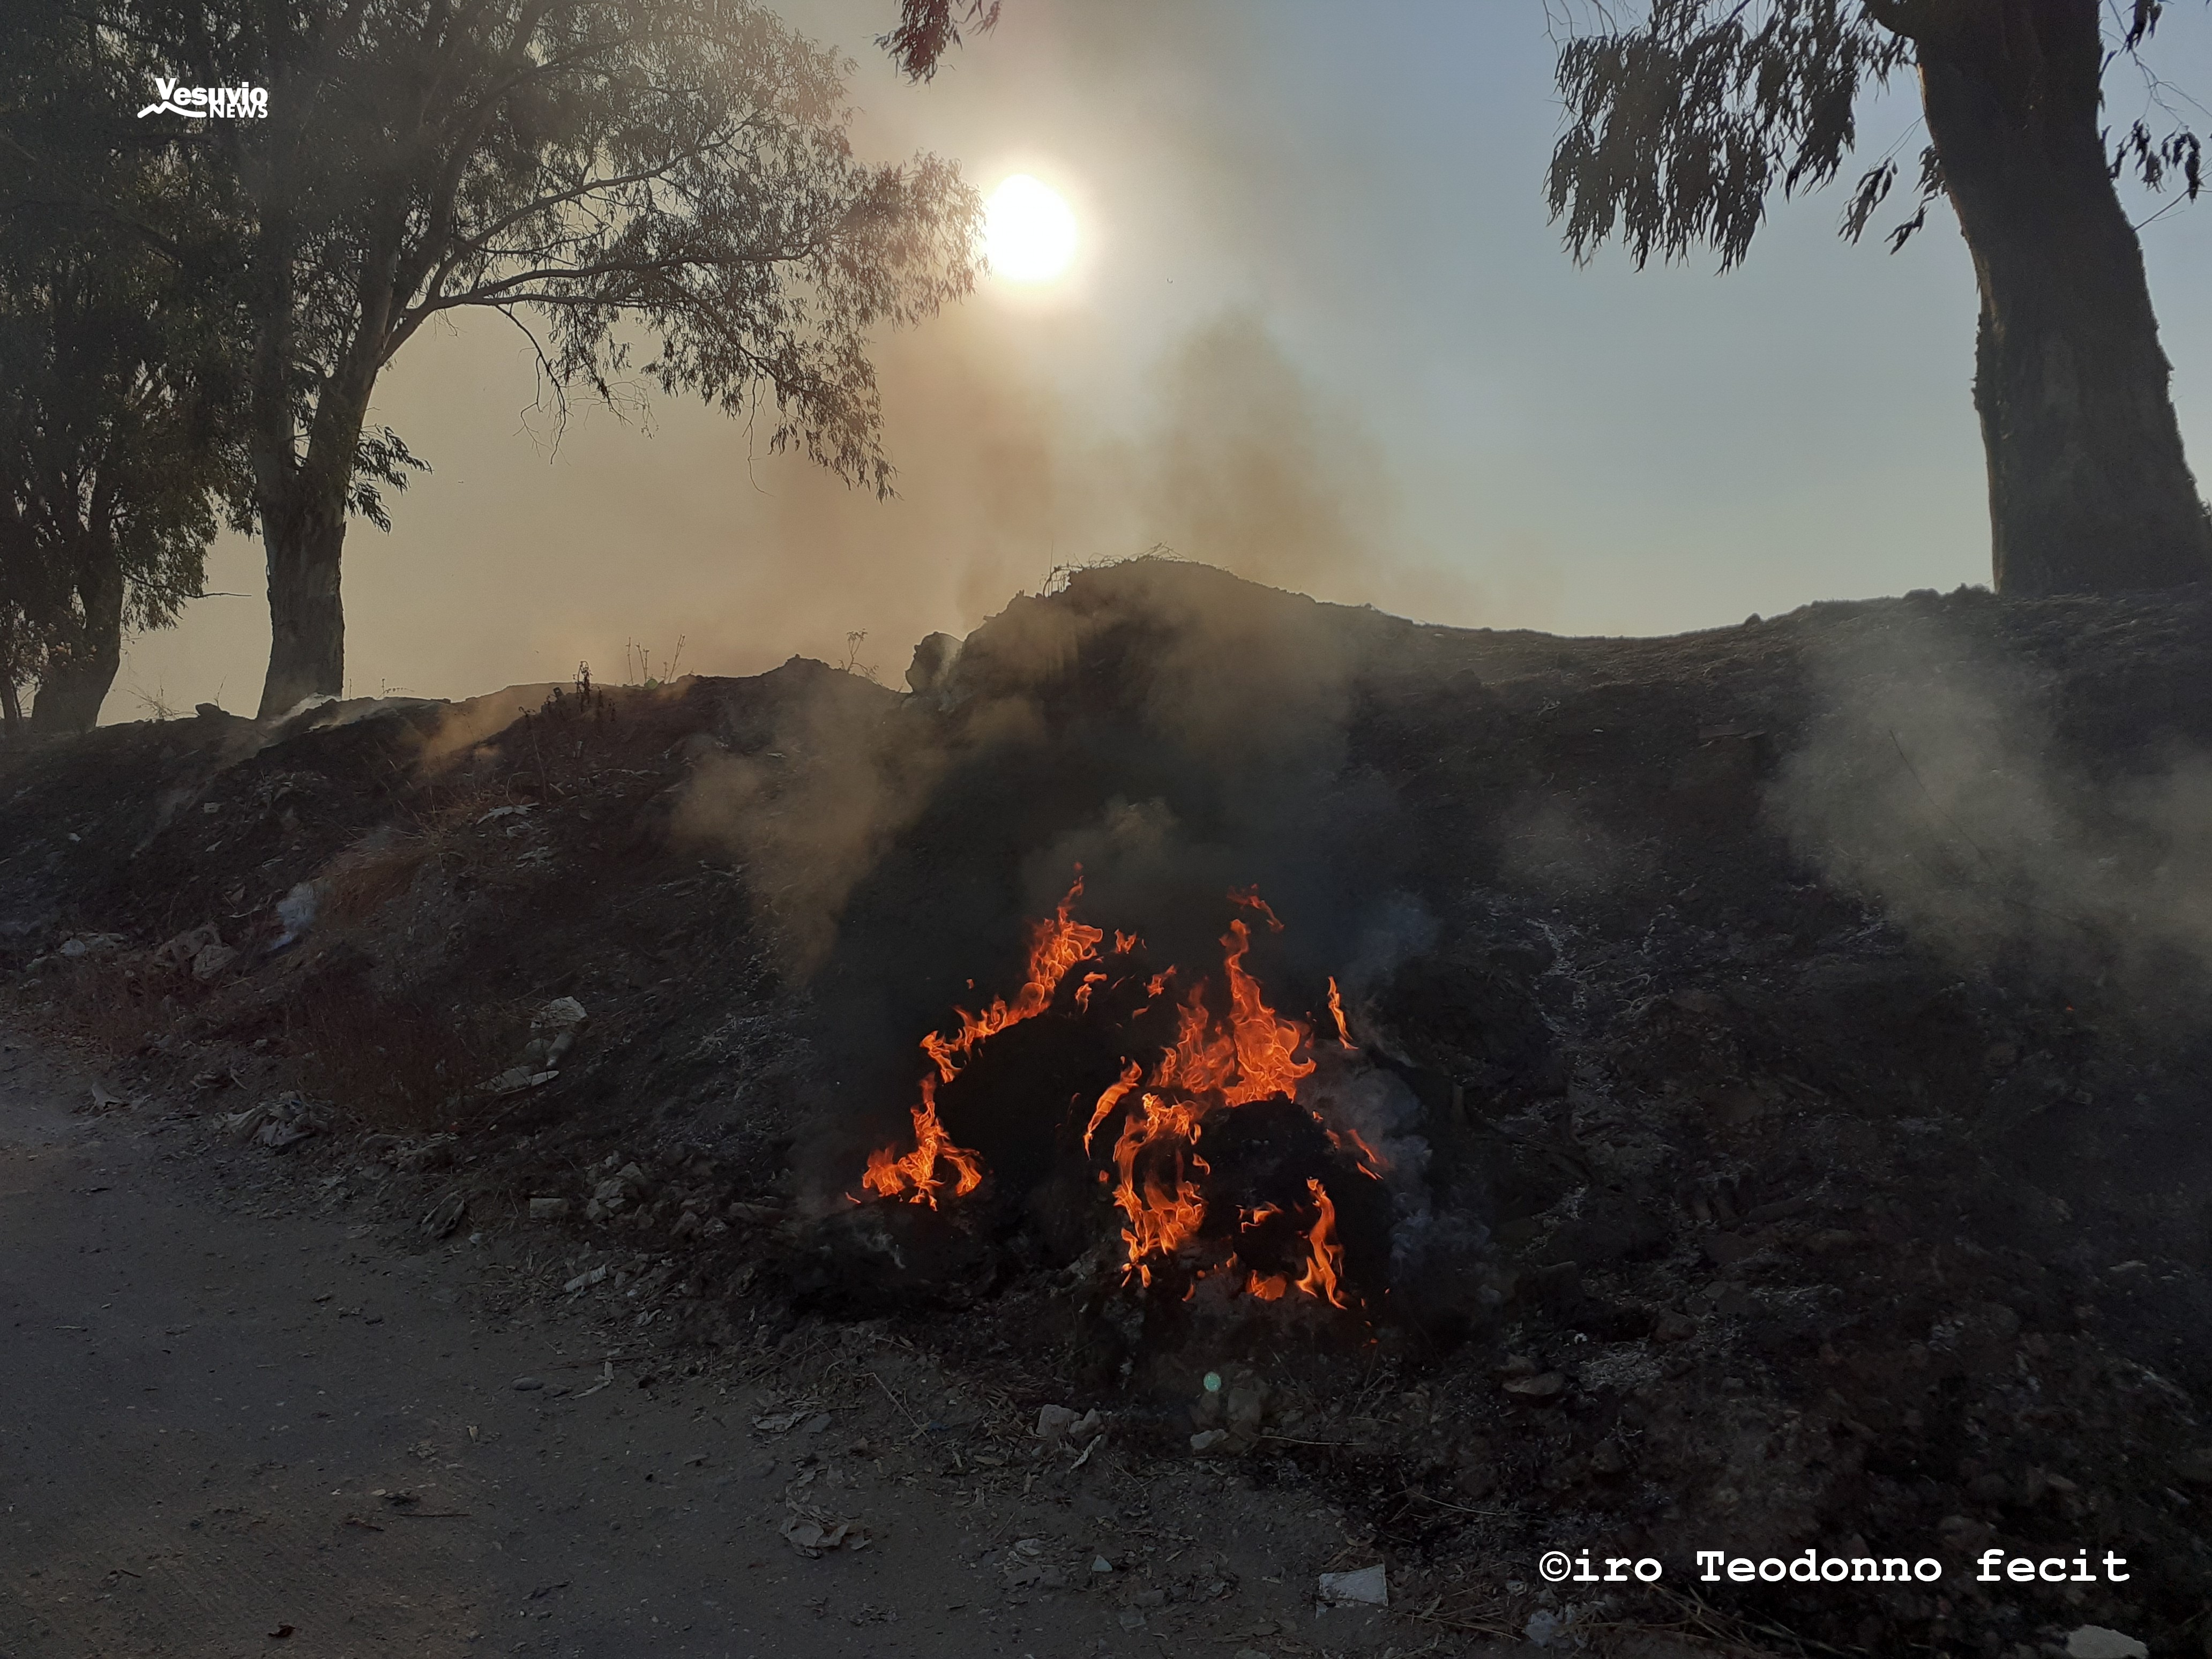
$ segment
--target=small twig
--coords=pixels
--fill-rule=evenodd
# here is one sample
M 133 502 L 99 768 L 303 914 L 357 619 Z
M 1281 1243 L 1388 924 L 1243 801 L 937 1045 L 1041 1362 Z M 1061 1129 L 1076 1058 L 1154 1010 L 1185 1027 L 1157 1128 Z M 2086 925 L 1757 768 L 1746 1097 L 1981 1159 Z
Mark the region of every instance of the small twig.
M 914 1415 L 899 1397 L 873 1370 L 866 1373 L 903 1417 L 919 1431 L 924 1431 L 927 1426 Z

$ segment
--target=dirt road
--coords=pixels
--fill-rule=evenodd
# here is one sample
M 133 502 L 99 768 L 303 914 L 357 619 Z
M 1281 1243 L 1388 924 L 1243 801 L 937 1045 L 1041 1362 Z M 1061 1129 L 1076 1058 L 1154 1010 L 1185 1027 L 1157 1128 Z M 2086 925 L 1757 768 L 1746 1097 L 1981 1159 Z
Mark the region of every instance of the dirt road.
M 606 1364 L 605 1325 L 501 1289 L 532 1241 L 464 1236 L 435 1245 L 362 1219 L 268 1155 L 208 1150 L 205 1120 L 165 1115 L 160 1103 L 83 1115 L 88 1079 L 17 1036 L 0 1054 L 0 1656 L 301 1655 L 1085 1656 L 1115 1654 L 1478 1651 L 1377 1613 L 1314 1610 L 1311 1574 L 1346 1547 L 1326 1512 L 1196 1470 L 1171 1493 L 1103 1457 L 1085 1470 L 1005 1471 L 967 1486 L 974 1459 L 944 1458 L 890 1410 L 936 1382 L 887 1354 L 857 1394 L 775 1437 L 754 1425 L 762 1391 L 668 1352 Z M 781 1532 L 807 1500 L 866 1527 L 871 1547 L 808 1559 Z

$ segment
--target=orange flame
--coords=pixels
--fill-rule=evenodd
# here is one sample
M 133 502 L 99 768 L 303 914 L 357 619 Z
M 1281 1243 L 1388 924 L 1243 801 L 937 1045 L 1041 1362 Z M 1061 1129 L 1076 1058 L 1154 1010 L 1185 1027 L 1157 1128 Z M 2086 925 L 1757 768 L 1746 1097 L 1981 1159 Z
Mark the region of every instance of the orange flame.
M 939 1157 L 957 1171 L 954 1196 L 964 1195 L 980 1185 L 983 1176 L 979 1155 L 952 1145 L 937 1116 L 934 1091 L 939 1082 L 951 1082 L 981 1043 L 1019 1023 L 1048 1012 L 1062 981 L 1079 963 L 1097 960 L 1097 948 L 1105 937 L 1103 930 L 1071 921 L 1071 908 L 1085 890 L 1079 865 L 1070 889 L 1058 904 L 1054 918 L 1032 923 L 1027 979 L 1012 1003 L 997 997 L 980 1016 L 956 1007 L 960 1026 L 951 1036 L 934 1031 L 924 1036 L 920 1046 L 936 1067 L 937 1076 L 922 1078 L 921 1103 L 911 1109 L 916 1140 L 915 1151 L 899 1158 L 888 1147 L 871 1154 L 862 1184 L 886 1199 L 902 1196 L 934 1207 L 942 1182 L 933 1173 Z M 1091 974 L 1078 989 L 1077 1001 L 1086 1007 L 1089 992 L 1104 976 Z
M 1351 1154 L 1364 1173 L 1379 1179 L 1385 1162 L 1355 1129 L 1346 1125 L 1343 1129 L 1329 1128 L 1328 1133 L 1332 1145 L 1340 1152 L 1346 1151 L 1346 1142 L 1349 1140 Z
M 933 1032 L 922 1039 L 921 1048 L 936 1064 L 941 1079 L 949 1083 L 977 1046 L 1016 1024 L 1048 1012 L 1061 981 L 1079 963 L 1097 960 L 1097 947 L 1105 938 L 1103 930 L 1071 921 L 1071 908 L 1085 890 L 1079 865 L 1071 888 L 1059 903 L 1054 918 L 1032 923 L 1027 979 L 1012 1003 L 997 997 L 981 1015 L 956 1008 L 960 1027 L 951 1036 Z
M 1301 1058 L 1309 1033 L 1300 1023 L 1279 1017 L 1243 965 L 1250 947 L 1249 928 L 1239 917 L 1221 940 L 1231 1011 L 1224 1024 L 1205 1002 L 1203 981 L 1194 985 L 1177 1010 L 1177 1039 L 1146 1078 L 1133 1061 L 1099 1097 L 1085 1136 L 1087 1152 L 1097 1130 L 1142 1084 L 1146 1090 L 1115 1142 L 1115 1158 L 1121 1176 L 1114 1195 L 1123 1213 L 1127 1270 L 1149 1285 L 1155 1260 L 1170 1255 L 1197 1234 L 1205 1204 L 1188 1172 L 1206 1167 L 1194 1152 L 1203 1120 L 1212 1112 L 1279 1097 L 1295 1097 L 1297 1083 L 1316 1069 L 1314 1060 Z M 1237 902 L 1275 919 L 1257 895 L 1231 894 Z M 1175 1173 L 1171 1182 L 1153 1172 L 1139 1180 L 1136 1166 L 1140 1156 L 1153 1171 L 1164 1164 Z
M 1279 1097 L 1297 1101 L 1300 1084 L 1316 1071 L 1307 1025 L 1277 1014 L 1248 968 L 1251 927 L 1239 915 L 1222 938 L 1225 1015 L 1208 1006 L 1206 981 L 1196 981 L 1174 1006 L 1175 1039 L 1150 1067 L 1131 1059 L 1097 1101 L 1082 1139 L 1086 1157 L 1109 1120 L 1122 1115 L 1110 1153 L 1111 1169 L 1098 1172 L 1121 1214 L 1126 1279 L 1149 1288 L 1163 1267 L 1196 1243 L 1207 1207 L 1202 1181 L 1212 1170 L 1197 1150 L 1206 1120 L 1220 1112 Z M 981 1045 L 1018 1023 L 1048 1012 L 1068 975 L 1082 964 L 1097 963 L 1106 933 L 1071 919 L 1084 885 L 1080 868 L 1052 918 L 1032 924 L 1026 980 L 1012 1000 L 997 997 L 979 1014 L 959 1009 L 954 1030 L 929 1034 L 920 1045 L 931 1065 L 912 1109 L 915 1149 L 901 1157 L 887 1147 L 871 1155 L 862 1182 L 873 1194 L 931 1205 L 973 1192 L 984 1180 L 981 1158 L 952 1143 L 937 1116 L 936 1091 L 956 1077 Z M 1216 1244 L 1194 1252 L 1187 1298 L 1200 1277 L 1243 1272 L 1243 1291 L 1261 1301 L 1281 1301 L 1292 1289 L 1339 1308 L 1348 1307 L 1334 1205 L 1318 1179 L 1307 1180 L 1316 1218 L 1305 1235 L 1308 1262 L 1301 1276 L 1258 1273 Z M 1352 1147 L 1364 1174 L 1375 1176 L 1382 1162 L 1355 1131 L 1330 1128 L 1328 1138 L 1340 1153 Z M 1228 896 L 1279 933 L 1284 925 L 1254 889 Z M 1329 1006 L 1340 1042 L 1353 1048 L 1336 983 L 1329 981 Z M 1073 1000 L 1085 1012 L 1106 974 L 1083 974 Z M 1241 1229 L 1258 1228 L 1282 1212 L 1265 1202 L 1240 1218 Z M 1152 975 L 1146 998 L 1161 1000 L 1177 970 L 1171 965 Z M 1144 948 L 1137 936 L 1115 931 L 1112 953 L 1126 957 Z
M 1140 1085 L 1143 1075 L 1141 1065 L 1133 1060 L 1127 1061 L 1121 1077 L 1102 1094 L 1085 1134 L 1084 1144 L 1086 1155 L 1090 1153 L 1096 1132 L 1125 1097 Z M 1102 1171 L 1101 1179 L 1106 1179 Z
M 1357 1046 L 1350 1036 L 1337 984 L 1333 975 L 1328 980 L 1328 1006 L 1336 1026 L 1340 1041 L 1346 1049 L 1356 1051 Z
M 981 1185 L 983 1174 L 976 1154 L 952 1145 L 937 1117 L 934 1097 L 937 1079 L 925 1076 L 921 1084 L 921 1101 L 911 1111 L 916 1140 L 915 1149 L 901 1158 L 886 1147 L 871 1154 L 862 1183 L 870 1190 L 887 1198 L 909 1194 L 911 1200 L 936 1207 L 943 1182 L 935 1169 L 940 1157 L 954 1170 L 954 1196 L 963 1196 Z
M 1139 1109 L 1125 1124 L 1113 1154 L 1121 1176 L 1114 1197 L 1126 1216 L 1123 1233 L 1128 1270 L 1147 1286 L 1152 1281 L 1152 1260 L 1170 1256 L 1196 1234 L 1204 1215 L 1204 1199 L 1190 1174 L 1209 1172 L 1209 1167 L 1193 1150 L 1205 1107 L 1201 1103 L 1170 1101 L 1149 1091 L 1140 1097 Z M 1148 1166 L 1139 1184 L 1138 1160 L 1149 1152 Z M 1165 1163 L 1172 1175 L 1172 1184 L 1161 1175 L 1160 1164 Z
M 1239 893 L 1232 890 L 1228 896 L 1231 902 L 1243 907 L 1253 909 L 1265 918 L 1272 932 L 1279 933 L 1285 931 L 1285 926 L 1267 902 L 1260 897 L 1256 886 L 1243 893 Z
M 1335 1210 L 1328 1193 L 1317 1178 L 1309 1177 L 1307 1185 L 1318 1206 L 1320 1215 L 1308 1237 L 1312 1257 L 1307 1273 L 1297 1281 L 1297 1288 L 1341 1309 L 1348 1306 L 1340 1291 L 1342 1251 L 1335 1238 Z

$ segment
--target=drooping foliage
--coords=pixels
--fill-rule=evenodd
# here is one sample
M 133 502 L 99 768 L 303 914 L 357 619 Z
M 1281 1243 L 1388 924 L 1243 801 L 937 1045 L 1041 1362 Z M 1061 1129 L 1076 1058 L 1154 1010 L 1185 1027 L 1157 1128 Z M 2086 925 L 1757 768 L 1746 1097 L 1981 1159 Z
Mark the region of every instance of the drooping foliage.
M 1742 260 L 1777 191 L 1786 198 L 1832 183 L 1857 144 L 1861 96 L 1915 67 L 1917 40 L 1958 29 L 1966 13 L 2001 9 L 2006 0 L 1656 0 L 1633 10 L 1577 0 L 1547 0 L 1559 47 L 1556 77 L 1567 116 L 1547 173 L 1547 202 L 1578 260 L 1615 237 L 1640 269 L 1655 252 L 1670 261 L 1708 246 L 1726 269 Z M 2178 181 L 2190 201 L 2203 190 L 2203 141 L 2166 100 L 2154 100 L 2168 112 L 2161 129 L 2140 118 L 2108 139 L 2113 178 L 2130 172 L 2154 192 Z M 1842 219 L 1843 235 L 1858 240 L 1900 176 L 1895 155 L 1886 155 L 1859 178 Z M 1894 249 L 1925 226 L 1928 206 L 1944 194 L 1942 160 L 1933 144 L 1918 149 L 1917 210 L 1886 235 Z M 2155 0 L 2130 0 L 2112 57 L 2136 64 L 2164 9 Z
M 981 33 L 996 25 L 1001 9 L 1000 0 L 902 0 L 899 21 L 893 30 L 878 39 L 877 44 L 887 52 L 902 71 L 915 80 L 932 78 L 944 53 L 960 44 L 962 24 Z
M 237 448 L 224 424 L 230 390 L 222 307 L 198 304 L 195 216 L 180 211 L 180 180 L 113 111 L 137 88 L 124 84 L 106 42 L 60 7 L 31 0 L 0 28 L 0 703 L 14 727 L 25 690 L 38 685 L 34 726 L 64 732 L 92 725 L 114 678 L 125 634 L 167 625 L 202 588 L 205 550 L 240 483 Z M 40 169 L 27 166 L 20 137 L 27 130 L 58 134 Z

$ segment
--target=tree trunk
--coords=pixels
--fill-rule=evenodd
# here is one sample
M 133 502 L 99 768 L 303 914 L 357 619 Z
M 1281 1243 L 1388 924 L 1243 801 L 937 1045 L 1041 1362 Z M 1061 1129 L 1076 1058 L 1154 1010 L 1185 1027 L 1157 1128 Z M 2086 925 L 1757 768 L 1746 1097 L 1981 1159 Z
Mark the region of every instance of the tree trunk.
M 2096 0 L 1955 0 L 1928 11 L 1940 20 L 1913 30 L 1929 132 L 1977 272 L 1981 303 L 1975 398 L 1986 447 L 1996 591 L 2027 596 L 2169 586 L 2212 577 L 2212 526 L 2185 458 L 2138 242 L 2115 191 L 2099 125 L 2103 51 Z
M 30 730 L 38 736 L 75 734 L 93 729 L 119 668 L 124 581 L 118 561 L 111 550 L 82 555 L 77 587 L 85 617 L 82 635 L 51 655 L 40 678 L 30 716 Z
M 263 517 L 271 630 L 270 656 L 257 718 L 266 720 L 281 716 L 309 696 L 342 696 L 343 682 L 344 625 L 340 586 L 342 550 L 346 526 L 343 500 L 336 503 L 296 502 L 293 511 Z

